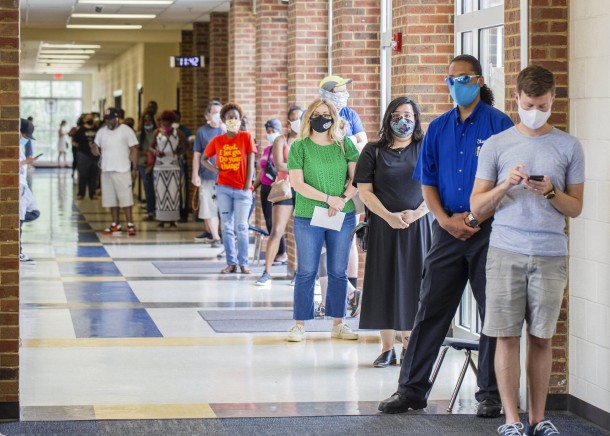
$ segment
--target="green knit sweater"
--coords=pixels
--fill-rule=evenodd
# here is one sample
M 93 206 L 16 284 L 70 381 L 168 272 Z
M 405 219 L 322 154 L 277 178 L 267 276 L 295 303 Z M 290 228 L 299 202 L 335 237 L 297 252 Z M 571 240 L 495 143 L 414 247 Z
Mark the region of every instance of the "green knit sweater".
M 348 162 L 358 162 L 359 153 L 349 138 L 344 139 L 345 156 L 338 144 L 322 146 L 314 143 L 309 137 L 292 142 L 290 149 L 287 165 L 289 170 L 299 169 L 303 171 L 304 182 L 318 190 L 331 196 L 339 196 L 344 192 L 347 173 Z M 294 216 L 308 218 L 313 217 L 314 206 L 329 207 L 323 202 L 307 198 L 297 193 Z M 351 212 L 355 210 L 353 202 L 349 199 L 342 212 Z

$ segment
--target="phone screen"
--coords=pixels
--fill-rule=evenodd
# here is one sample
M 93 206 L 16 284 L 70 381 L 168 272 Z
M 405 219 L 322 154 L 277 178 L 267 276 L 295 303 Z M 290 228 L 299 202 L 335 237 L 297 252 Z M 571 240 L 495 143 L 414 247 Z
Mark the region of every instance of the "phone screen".
M 541 181 L 543 181 L 544 176 L 542 175 L 530 175 L 528 178 L 528 180 Z
M 44 154 L 42 153 L 38 154 L 38 155 L 34 157 L 34 161 L 35 160 L 42 156 Z

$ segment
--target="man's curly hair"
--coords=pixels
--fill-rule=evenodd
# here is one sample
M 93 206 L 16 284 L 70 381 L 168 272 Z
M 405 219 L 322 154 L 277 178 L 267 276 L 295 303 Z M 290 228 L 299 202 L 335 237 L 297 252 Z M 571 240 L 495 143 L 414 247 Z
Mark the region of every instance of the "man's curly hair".
M 220 112 L 220 116 L 223 121 L 225 119 L 225 115 L 228 111 L 233 110 L 235 110 L 239 112 L 240 116 L 240 119 L 244 115 L 241 107 L 237 104 L 232 103 L 228 103 L 224 105 L 223 105 Z

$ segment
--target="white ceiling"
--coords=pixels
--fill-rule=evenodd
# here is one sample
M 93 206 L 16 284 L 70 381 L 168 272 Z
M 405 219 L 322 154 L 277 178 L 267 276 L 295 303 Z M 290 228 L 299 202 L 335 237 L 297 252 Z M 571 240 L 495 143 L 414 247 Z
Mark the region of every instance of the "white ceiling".
M 21 73 L 38 73 L 53 72 L 44 64 L 36 63 L 41 43 L 68 44 L 100 44 L 101 48 L 96 50 L 89 60 L 73 73 L 85 73 L 97 70 L 98 66 L 109 62 L 135 44 L 141 42 L 180 42 L 180 31 L 191 29 L 194 22 L 202 22 L 209 21 L 210 12 L 229 12 L 230 0 L 174 0 L 173 4 L 160 6 L 118 5 L 104 4 L 104 0 L 100 0 L 98 5 L 103 7 L 102 13 L 141 14 L 156 14 L 156 19 L 116 19 L 72 18 L 71 13 L 95 13 L 96 4 L 81 4 L 76 0 L 20 0 L 21 18 Z M 140 24 L 144 27 L 140 30 L 95 30 L 67 29 L 66 24 Z

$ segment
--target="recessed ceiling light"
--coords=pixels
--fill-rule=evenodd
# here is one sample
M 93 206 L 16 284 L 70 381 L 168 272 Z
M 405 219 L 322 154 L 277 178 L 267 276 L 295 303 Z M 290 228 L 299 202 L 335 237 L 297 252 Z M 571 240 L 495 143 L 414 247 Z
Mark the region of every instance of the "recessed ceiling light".
M 141 25 L 98 25 L 80 24 L 82 25 L 76 24 L 68 24 L 65 28 L 72 29 L 106 29 L 129 30 L 135 30 L 143 28 Z
M 142 1 L 130 0 L 79 0 L 79 4 L 98 4 L 121 5 L 147 5 L 145 6 L 154 5 L 169 5 L 173 3 L 173 0 L 146 0 Z
M 68 49 L 72 48 L 77 49 L 97 49 L 101 48 L 101 45 L 81 44 L 60 44 L 44 43 L 43 42 L 42 47 L 47 48 L 61 48 Z
M 154 14 L 95 14 L 77 13 L 73 13 L 72 16 L 74 18 L 83 18 L 106 19 L 152 19 L 157 16 Z
M 40 51 L 41 56 L 43 54 L 94 54 L 96 50 L 85 50 L 81 49 L 71 50 L 64 49 L 64 50 L 53 49 L 49 50 L 43 47 Z

